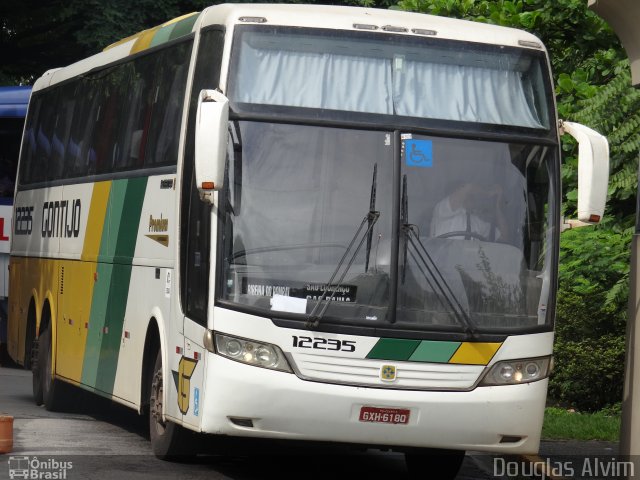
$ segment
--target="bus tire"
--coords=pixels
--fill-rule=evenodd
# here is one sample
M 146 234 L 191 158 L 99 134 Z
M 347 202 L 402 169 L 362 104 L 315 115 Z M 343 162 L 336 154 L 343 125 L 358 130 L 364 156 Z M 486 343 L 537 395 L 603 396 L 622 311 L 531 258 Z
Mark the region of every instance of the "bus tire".
M 43 404 L 43 378 L 41 365 L 39 359 L 39 350 L 38 350 L 40 339 L 34 342 L 34 356 L 31 367 L 32 373 L 32 388 L 33 396 L 35 404 L 39 406 Z
M 152 449 L 156 457 L 163 460 L 169 460 L 174 461 L 190 455 L 186 433 L 182 427 L 170 421 L 163 421 L 162 417 L 164 409 L 162 402 L 164 385 L 162 366 L 162 358 L 161 351 L 158 350 L 153 370 L 150 378 L 149 401 L 149 430 Z
M 456 478 L 464 460 L 465 455 L 465 451 L 455 450 L 424 449 L 410 451 L 405 453 L 405 459 L 409 479 L 417 479 L 432 478 L 442 480 L 452 480 Z
M 34 343 L 37 341 L 36 334 L 36 319 L 35 306 L 32 300 L 29 306 L 25 336 L 24 354 L 23 365 L 26 370 L 32 370 L 33 350 Z
M 37 362 L 41 380 L 42 398 L 45 408 L 49 411 L 62 411 L 66 406 L 65 385 L 60 381 L 55 379 L 53 375 L 52 350 L 52 339 L 51 324 L 49 323 L 39 337 L 38 348 L 38 358 Z

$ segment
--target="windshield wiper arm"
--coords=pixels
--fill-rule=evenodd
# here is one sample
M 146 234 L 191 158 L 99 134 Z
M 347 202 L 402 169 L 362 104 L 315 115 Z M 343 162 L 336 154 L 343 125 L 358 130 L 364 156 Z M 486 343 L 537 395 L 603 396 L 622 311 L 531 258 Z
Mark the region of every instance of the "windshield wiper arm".
M 372 183 L 371 188 L 370 201 L 370 205 L 369 212 L 374 212 L 375 208 L 377 188 L 377 163 L 375 163 L 374 166 Z M 373 219 L 369 217 L 368 221 L 369 223 L 369 227 L 367 235 L 366 255 L 365 260 L 365 272 L 368 272 L 373 233 L 372 225 Z
M 372 230 L 380 215 L 380 211 L 369 211 L 364 217 L 361 223 L 342 257 L 336 266 L 326 286 L 313 309 L 309 315 L 306 324 L 306 328 L 316 328 L 320 322 L 336 293 L 341 287 L 345 277 L 352 265 L 370 231 Z M 360 236 L 364 227 L 368 222 L 368 227 L 365 232 L 361 237 L 355 250 L 351 256 L 336 285 L 332 285 L 335 278 L 344 264 L 349 253 Z
M 375 210 L 377 183 L 377 162 L 374 166 L 370 197 L 369 211 L 367 212 L 342 257 L 336 266 L 327 284 L 308 317 L 306 323 L 306 328 L 317 328 L 321 320 L 339 288 L 340 289 L 344 280 L 363 244 L 365 239 L 367 239 L 367 243 L 365 263 L 365 271 L 368 271 L 369 260 L 372 240 L 373 228 L 381 213 Z M 332 285 L 335 278 L 360 235 L 365 223 L 369 226 L 358 243 L 357 247 L 351 256 L 347 265 L 340 277 L 336 285 Z
M 463 327 L 468 334 L 475 335 L 476 331 L 476 326 L 471 320 L 453 292 L 428 251 L 420 239 L 419 235 L 414 232 L 415 226 L 409 223 L 408 214 L 408 194 L 407 175 L 405 174 L 402 179 L 401 208 L 400 216 L 401 222 L 401 227 L 404 234 L 403 249 L 403 260 L 402 277 L 401 282 L 405 282 L 407 267 L 408 245 L 410 243 L 417 253 L 417 257 L 412 251 L 411 255 L 428 284 L 435 293 L 437 289 L 441 295 L 446 301 L 458 323 Z M 430 280 L 429 275 L 433 281 Z
M 477 330 L 476 326 L 460 303 L 423 243 L 413 230 L 413 226 L 409 224 L 404 224 L 403 227 L 406 237 L 411 245 L 416 251 L 417 257 L 412 253 L 413 258 L 419 267 L 421 262 L 424 268 L 420 268 L 420 272 L 424 275 L 431 288 L 435 291 L 433 287 L 435 285 L 440 294 L 444 298 L 451 309 L 455 318 L 468 334 L 475 335 Z M 427 275 L 427 271 L 433 280 L 433 285 Z

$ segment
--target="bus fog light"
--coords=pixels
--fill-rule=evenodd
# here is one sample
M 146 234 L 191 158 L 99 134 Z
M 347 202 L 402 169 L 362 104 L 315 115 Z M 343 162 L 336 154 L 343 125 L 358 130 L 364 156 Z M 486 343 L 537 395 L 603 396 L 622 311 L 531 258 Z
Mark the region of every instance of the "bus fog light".
M 257 341 L 216 333 L 215 336 L 215 352 L 221 356 L 243 363 L 270 369 L 284 371 L 292 373 L 292 371 L 280 348 L 275 345 L 257 342 Z
M 528 383 L 544 379 L 550 374 L 551 356 L 528 359 L 522 359 L 503 361 L 498 362 L 487 369 L 478 386 L 512 385 Z

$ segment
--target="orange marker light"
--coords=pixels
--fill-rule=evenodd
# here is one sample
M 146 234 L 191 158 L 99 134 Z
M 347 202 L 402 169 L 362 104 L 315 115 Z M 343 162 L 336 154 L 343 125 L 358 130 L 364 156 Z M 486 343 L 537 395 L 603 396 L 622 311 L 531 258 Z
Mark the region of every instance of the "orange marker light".
M 204 190 L 213 190 L 215 186 L 214 183 L 215 182 L 202 182 L 201 188 Z

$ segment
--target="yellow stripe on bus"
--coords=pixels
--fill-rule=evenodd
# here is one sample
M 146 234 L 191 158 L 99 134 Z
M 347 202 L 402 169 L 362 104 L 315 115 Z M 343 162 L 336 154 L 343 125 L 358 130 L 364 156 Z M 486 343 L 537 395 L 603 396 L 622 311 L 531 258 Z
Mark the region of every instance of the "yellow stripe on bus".
M 57 346 L 58 352 L 56 370 L 57 374 L 78 383 L 81 383 L 86 342 L 88 331 L 94 286 L 95 282 L 86 279 L 94 279 L 97 264 L 92 262 L 72 261 L 60 261 L 62 286 L 60 287 L 57 338 Z
M 482 365 L 487 365 L 501 346 L 501 343 L 491 343 L 463 342 L 449 362 L 451 364 Z
M 134 54 L 147 49 L 150 45 L 152 41 L 154 36 L 160 27 L 155 27 L 144 31 L 140 33 L 131 50 L 129 54 Z
M 111 186 L 111 180 L 94 184 L 87 225 L 83 250 L 81 257 L 82 261 L 97 261 L 99 254 L 109 197 Z

